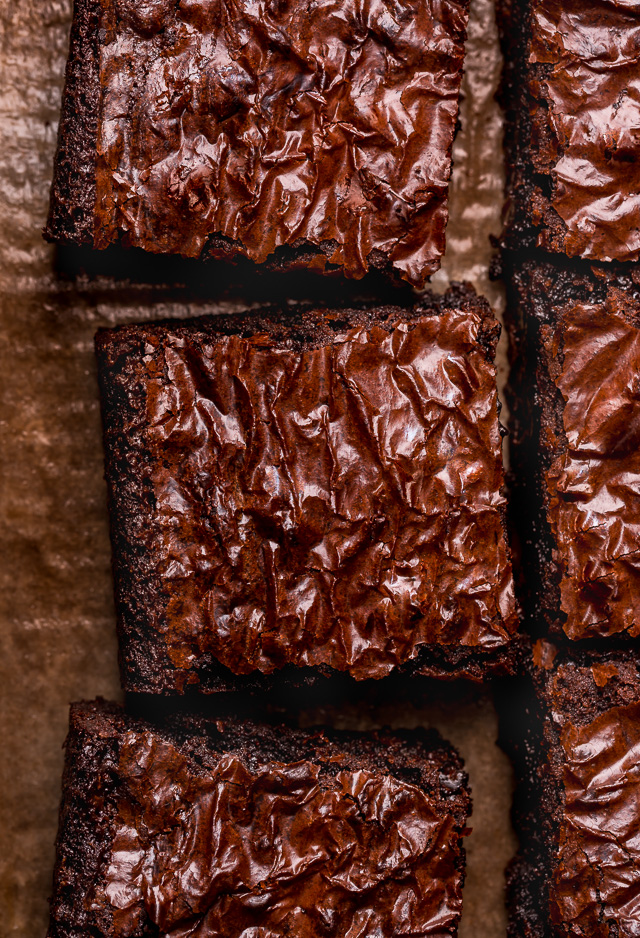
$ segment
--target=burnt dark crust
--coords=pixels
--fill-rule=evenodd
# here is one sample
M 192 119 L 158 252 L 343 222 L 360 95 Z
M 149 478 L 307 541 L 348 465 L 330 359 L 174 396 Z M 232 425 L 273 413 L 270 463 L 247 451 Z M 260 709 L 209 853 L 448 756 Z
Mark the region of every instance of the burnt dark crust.
M 48 219 L 43 232 L 45 239 L 65 244 L 82 245 L 93 245 L 95 218 L 94 210 L 96 197 L 96 148 L 100 101 L 99 62 L 98 42 L 101 6 L 100 0 L 74 0 L 74 10 L 71 30 L 69 55 L 66 70 Z
M 204 694 L 228 691 L 262 692 L 278 688 L 320 686 L 338 675 L 326 666 L 296 668 L 287 665 L 272 675 L 253 674 L 240 677 L 212 657 L 203 654 L 190 668 L 188 685 L 168 656 L 167 648 L 144 627 L 153 609 L 164 603 L 158 587 L 153 587 L 149 558 L 141 547 L 140 528 L 154 499 L 150 478 L 154 461 L 139 440 L 132 447 L 130 430 L 142 425 L 145 415 L 143 364 L 145 334 L 164 328 L 161 322 L 138 327 L 125 326 L 97 332 L 96 345 L 105 445 L 105 476 L 107 481 L 122 685 L 126 691 L 140 693 L 189 693 L 191 684 Z M 412 311 L 390 307 L 365 307 L 333 311 L 331 318 L 305 320 L 302 308 L 293 319 L 292 310 L 271 309 L 259 313 L 197 320 L 203 333 L 251 335 L 265 330 L 276 344 L 305 348 L 330 338 L 330 332 L 351 325 L 384 325 L 387 319 L 400 315 L 407 321 L 426 313 L 437 315 L 451 308 L 473 311 L 483 319 L 478 341 L 488 360 L 493 362 L 500 329 L 487 303 L 466 286 L 457 284 L 443 296 L 427 293 Z M 489 676 L 511 675 L 518 670 L 525 646 L 524 640 L 516 635 L 506 646 L 487 651 L 452 645 L 423 645 L 417 657 L 397 670 L 408 676 L 433 677 L 450 680 L 464 678 L 480 683 Z M 184 326 L 173 320 L 170 327 L 177 335 Z M 506 511 L 502 512 L 503 528 L 507 531 Z
M 216 720 L 185 714 L 172 716 L 160 725 L 128 716 L 119 706 L 99 700 L 74 704 L 71 709 L 66 755 L 48 938 L 80 938 L 112 932 L 107 910 L 88 906 L 86 899 L 99 881 L 117 819 L 119 752 L 127 731 L 150 732 L 176 746 L 197 770 L 207 771 L 223 753 L 238 755 L 250 770 L 270 762 L 293 763 L 308 759 L 321 767 L 321 776 L 334 777 L 342 770 L 366 769 L 418 787 L 433 800 L 436 811 L 452 817 L 457 834 L 462 838 L 471 806 L 468 778 L 458 753 L 433 730 L 392 731 L 386 730 L 364 734 L 342 732 L 320 728 L 307 731 L 276 724 L 258 724 L 237 720 Z M 464 878 L 464 853 L 459 851 L 454 864 Z

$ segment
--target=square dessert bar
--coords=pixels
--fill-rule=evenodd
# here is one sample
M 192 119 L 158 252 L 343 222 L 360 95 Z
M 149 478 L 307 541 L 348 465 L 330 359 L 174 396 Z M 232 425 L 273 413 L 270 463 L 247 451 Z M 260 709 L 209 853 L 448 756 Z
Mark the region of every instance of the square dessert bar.
M 522 745 L 522 720 L 512 721 L 507 733 L 514 745 L 521 776 L 514 819 L 520 830 L 521 850 L 508 875 L 511 922 L 509 935 L 518 938 L 564 938 L 572 935 L 593 938 L 636 938 L 640 916 L 640 675 L 637 656 L 630 652 L 557 654 L 553 647 L 541 642 L 534 650 L 534 681 L 536 692 L 528 705 L 529 739 Z
M 555 252 L 602 261 L 631 261 L 640 259 L 640 104 L 638 62 L 640 43 L 640 4 L 615 2 L 586 3 L 581 0 L 499 0 L 506 63 L 504 93 L 507 115 L 507 158 L 510 219 L 506 238 L 513 243 L 533 243 Z
M 509 551 L 504 526 L 503 472 L 494 357 L 499 327 L 487 304 L 469 288 L 459 286 L 442 297 L 427 295 L 415 309 L 267 310 L 251 314 L 127 326 L 99 332 L 96 340 L 101 391 L 123 684 L 130 691 L 168 692 L 196 685 L 202 690 L 247 687 L 247 680 L 279 671 L 309 677 L 343 671 L 358 679 L 383 677 L 400 666 L 421 674 L 481 679 L 488 671 L 512 669 L 517 625 Z
M 98 701 L 73 705 L 67 743 L 49 938 L 86 938 L 198 934 L 234 938 L 250 935 L 345 938 L 352 935 L 456 935 L 462 907 L 465 855 L 462 841 L 471 807 L 466 775 L 458 754 L 433 731 L 381 732 L 364 735 L 177 717 L 160 728 L 130 717 L 114 705 Z
M 384 269 L 418 286 L 438 268 L 444 248 L 452 145 L 456 128 L 469 0 L 384 0 L 372 5 L 349 0 L 289 0 L 261 5 L 245 0 L 222 3 L 217 0 L 76 0 L 49 219 L 44 233 L 49 240 L 104 248 L 116 240 L 151 252 L 229 258 L 239 255 L 280 267 L 339 268 L 356 279 L 372 268 Z
M 528 615 L 544 631 L 581 639 L 640 635 L 640 401 L 640 285 L 637 272 L 626 273 L 541 260 L 514 258 L 508 265 L 516 356 L 510 403 L 513 416 L 512 465 L 517 482 L 514 493 L 514 516 L 524 534 L 525 568 L 531 571 Z

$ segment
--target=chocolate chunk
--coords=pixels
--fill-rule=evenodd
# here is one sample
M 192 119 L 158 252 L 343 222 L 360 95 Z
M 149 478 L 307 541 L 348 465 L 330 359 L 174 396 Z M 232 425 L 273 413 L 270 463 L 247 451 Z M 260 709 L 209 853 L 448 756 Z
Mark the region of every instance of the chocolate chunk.
M 103 248 L 117 240 L 152 252 L 232 258 L 237 255 L 282 266 L 340 267 L 348 276 L 360 278 L 372 267 L 384 268 L 418 286 L 439 267 L 445 244 L 448 189 L 468 16 L 468 0 L 382 2 L 378 4 L 288 1 L 258 5 L 245 1 L 185 0 L 177 3 L 160 0 L 76 0 L 71 46 L 50 215 L 45 235 L 52 240 Z
M 511 669 L 517 620 L 504 522 L 503 474 L 493 358 L 499 327 L 486 303 L 465 287 L 441 297 L 427 295 L 415 309 L 290 310 L 127 327 L 101 332 L 97 336 L 124 687 L 135 691 L 214 690 L 284 670 L 310 676 L 342 670 L 357 679 L 379 678 L 404 665 L 419 673 L 480 678 L 490 669 Z
M 462 903 L 465 857 L 462 841 L 471 804 L 465 774 L 459 755 L 434 732 L 352 734 L 179 717 L 160 727 L 132 718 L 113 705 L 99 701 L 72 706 L 66 760 L 49 938 L 198 934 L 234 938 L 249 934 L 347 937 L 357 928 L 368 934 L 456 934 Z

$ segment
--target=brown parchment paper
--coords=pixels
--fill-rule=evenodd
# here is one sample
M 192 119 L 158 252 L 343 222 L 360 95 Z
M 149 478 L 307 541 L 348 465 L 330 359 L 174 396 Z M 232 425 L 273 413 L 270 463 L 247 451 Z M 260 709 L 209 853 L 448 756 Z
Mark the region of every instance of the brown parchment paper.
M 77 277 L 82 261 L 58 254 L 42 241 L 40 232 L 45 220 L 71 11 L 71 0 L 0 0 L 0 634 L 3 642 L 0 657 L 0 932 L 4 935 L 37 938 L 46 932 L 63 752 L 69 701 L 99 694 L 120 700 L 98 401 L 93 354 L 93 334 L 98 326 L 140 319 L 188 315 L 190 291 L 206 295 L 213 309 L 230 310 L 280 294 L 339 295 L 385 289 L 379 284 L 320 284 L 320 279 L 263 280 L 212 269 L 205 274 L 186 271 L 198 281 L 185 290 L 148 289 L 135 257 L 128 262 L 129 285 L 101 276 Z M 515 849 L 509 822 L 512 778 L 508 761 L 496 747 L 497 719 L 488 690 L 451 689 L 420 711 L 388 704 L 372 720 L 397 725 L 434 724 L 460 748 L 468 766 L 474 798 L 473 831 L 467 842 L 469 864 L 461 938 L 494 938 L 504 934 L 503 868 Z M 489 234 L 499 232 L 502 197 L 501 118 L 493 97 L 499 76 L 500 62 L 492 0 L 473 0 L 460 133 L 456 142 L 447 255 L 433 287 L 443 290 L 449 278 L 470 279 L 501 313 L 501 287 L 488 281 Z M 363 726 L 362 714 L 352 709 L 343 712 L 307 714 L 305 720 L 328 718 L 346 726 Z M 98 273 L 109 271 L 110 259 L 97 262 Z M 503 379 L 507 360 L 501 352 L 499 378 Z

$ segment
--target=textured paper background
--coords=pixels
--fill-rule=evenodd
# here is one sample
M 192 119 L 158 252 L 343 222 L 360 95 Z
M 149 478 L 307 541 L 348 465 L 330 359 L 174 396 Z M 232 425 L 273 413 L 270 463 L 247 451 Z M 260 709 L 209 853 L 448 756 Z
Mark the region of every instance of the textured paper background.
M 115 284 L 105 277 L 77 278 L 78 256 L 57 253 L 42 241 L 70 19 L 70 0 L 0 0 L 0 614 L 2 650 L 0 657 L 2 758 L 0 766 L 0 922 L 3 935 L 35 938 L 45 934 L 68 704 L 71 700 L 98 695 L 119 698 L 98 403 L 92 343 L 97 326 L 130 320 L 189 314 L 188 291 L 148 289 L 141 283 L 154 275 L 189 277 L 191 290 L 210 299 L 214 308 L 227 309 L 289 293 L 336 296 L 383 288 L 377 283 L 357 285 L 299 277 L 267 281 L 215 268 L 204 271 L 192 265 L 147 265 L 135 255 L 127 261 L 131 284 Z M 502 298 L 499 286 L 488 282 L 489 234 L 498 232 L 502 194 L 501 119 L 493 98 L 500 67 L 491 0 L 473 0 L 461 131 L 456 143 L 448 248 L 443 271 L 433 281 L 440 290 L 450 277 L 471 279 L 500 311 Z M 433 723 L 460 748 L 467 762 L 475 801 L 461 938 L 494 938 L 505 933 L 503 867 L 515 848 L 508 818 L 512 782 L 510 766 L 495 744 L 497 719 L 488 693 L 462 688 L 420 712 L 385 706 L 375 719 L 399 724 Z M 95 273 L 107 272 L 114 258 L 88 260 Z M 352 710 L 335 716 L 340 722 L 355 726 L 362 716 Z

